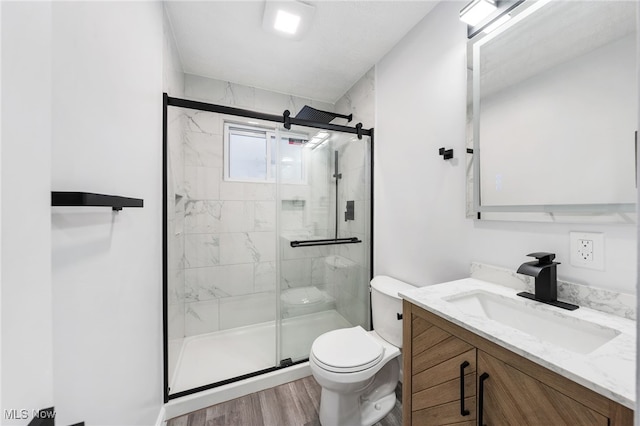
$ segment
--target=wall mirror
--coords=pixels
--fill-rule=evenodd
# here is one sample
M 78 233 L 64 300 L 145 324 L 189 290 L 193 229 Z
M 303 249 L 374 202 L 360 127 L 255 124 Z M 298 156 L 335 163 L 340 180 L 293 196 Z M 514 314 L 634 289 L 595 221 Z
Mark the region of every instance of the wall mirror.
M 484 219 L 577 222 L 633 222 L 636 218 L 636 140 L 638 97 L 636 61 L 636 3 L 632 1 L 598 1 L 586 2 L 541 0 L 536 2 L 526 1 L 511 12 L 511 19 L 494 31 L 471 38 L 468 48 L 468 71 L 467 216 Z

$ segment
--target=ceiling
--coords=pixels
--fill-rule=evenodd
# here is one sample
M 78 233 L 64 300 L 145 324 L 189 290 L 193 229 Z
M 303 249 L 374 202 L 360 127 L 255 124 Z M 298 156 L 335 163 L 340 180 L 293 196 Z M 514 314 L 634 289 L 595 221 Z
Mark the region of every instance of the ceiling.
M 262 19 L 265 1 L 166 1 L 165 5 L 185 73 L 198 75 L 282 93 L 334 103 L 375 64 L 437 4 L 437 0 L 391 1 L 360 0 L 348 1 L 315 0 L 305 2 L 315 6 L 315 13 L 308 31 L 300 41 L 291 40 L 263 30 Z

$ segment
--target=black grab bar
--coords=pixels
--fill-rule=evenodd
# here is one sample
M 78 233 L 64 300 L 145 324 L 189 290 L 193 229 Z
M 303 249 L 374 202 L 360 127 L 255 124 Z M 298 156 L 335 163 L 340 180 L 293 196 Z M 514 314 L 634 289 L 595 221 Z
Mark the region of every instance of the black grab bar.
M 359 243 L 363 242 L 356 237 L 351 237 L 349 238 L 341 238 L 323 239 L 313 240 L 291 241 L 290 244 L 291 247 L 306 247 L 326 245 L 349 244 Z

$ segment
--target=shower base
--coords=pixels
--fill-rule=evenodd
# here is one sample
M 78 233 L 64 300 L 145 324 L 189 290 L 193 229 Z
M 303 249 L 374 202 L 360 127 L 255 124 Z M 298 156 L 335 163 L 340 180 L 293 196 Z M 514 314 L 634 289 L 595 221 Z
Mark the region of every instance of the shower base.
M 275 321 L 258 324 L 189 337 L 169 343 L 170 359 L 178 359 L 174 366 L 170 366 L 170 390 L 171 394 L 218 382 L 273 367 L 280 363 L 276 358 L 276 326 Z M 282 320 L 281 344 L 282 348 L 282 357 L 297 360 L 307 358 L 313 341 L 321 334 L 337 328 L 352 327 L 350 323 L 334 309 Z

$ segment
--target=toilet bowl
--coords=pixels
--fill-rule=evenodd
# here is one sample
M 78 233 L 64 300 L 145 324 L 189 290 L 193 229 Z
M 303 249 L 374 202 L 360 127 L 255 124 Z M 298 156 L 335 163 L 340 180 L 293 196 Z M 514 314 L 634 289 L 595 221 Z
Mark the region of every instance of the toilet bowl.
M 395 391 L 400 375 L 400 366 L 399 357 L 402 344 L 402 323 L 401 318 L 402 306 L 398 291 L 412 289 L 412 285 L 384 276 L 378 276 L 371 281 L 371 296 L 374 331 L 367 332 L 360 326 L 330 331 L 320 336 L 313 342 L 309 358 L 312 374 L 321 387 L 320 421 L 323 426 L 371 426 L 389 413 L 394 407 L 396 398 Z

